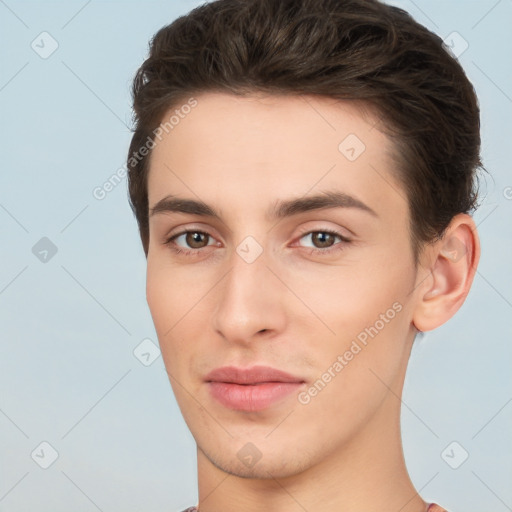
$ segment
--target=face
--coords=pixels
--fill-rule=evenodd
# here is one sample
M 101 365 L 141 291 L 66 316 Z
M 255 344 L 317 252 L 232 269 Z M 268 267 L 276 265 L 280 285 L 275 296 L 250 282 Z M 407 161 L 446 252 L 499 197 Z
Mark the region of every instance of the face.
M 375 118 L 361 113 L 352 103 L 307 97 L 245 96 L 211 93 L 196 96 L 197 106 L 157 142 L 153 150 L 148 181 L 150 216 L 150 241 L 147 262 L 147 298 L 172 387 L 183 415 L 203 458 L 222 470 L 245 477 L 290 476 L 325 461 L 358 441 L 362 432 L 377 432 L 391 407 L 396 407 L 414 334 L 411 322 L 416 274 L 410 239 L 407 197 L 395 178 L 389 139 L 379 131 Z

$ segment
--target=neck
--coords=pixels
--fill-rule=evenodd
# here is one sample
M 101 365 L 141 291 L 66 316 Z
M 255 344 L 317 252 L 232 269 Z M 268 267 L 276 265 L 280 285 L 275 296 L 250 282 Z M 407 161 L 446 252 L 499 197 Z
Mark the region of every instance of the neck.
M 400 431 L 400 399 L 390 391 L 379 409 L 365 427 L 351 440 L 349 445 L 334 448 L 329 457 L 297 474 L 285 478 L 251 479 L 229 474 L 214 466 L 199 448 L 198 455 L 199 512 L 255 512 L 263 510 L 270 512 L 366 512 L 373 509 L 382 512 L 426 512 L 427 505 L 418 494 L 408 476 L 402 449 Z

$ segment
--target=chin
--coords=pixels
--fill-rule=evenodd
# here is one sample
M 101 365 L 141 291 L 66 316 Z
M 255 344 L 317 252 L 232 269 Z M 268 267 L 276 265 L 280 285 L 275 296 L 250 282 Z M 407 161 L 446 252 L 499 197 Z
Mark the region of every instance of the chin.
M 302 472 L 311 466 L 311 460 L 308 460 L 308 455 L 303 452 L 299 454 L 297 450 L 293 450 L 284 452 L 276 448 L 266 448 L 260 451 L 250 442 L 246 442 L 240 450 L 233 450 L 227 447 L 223 451 L 214 450 L 199 448 L 206 458 L 216 467 L 222 471 L 229 474 L 240 478 L 261 479 L 286 478 Z

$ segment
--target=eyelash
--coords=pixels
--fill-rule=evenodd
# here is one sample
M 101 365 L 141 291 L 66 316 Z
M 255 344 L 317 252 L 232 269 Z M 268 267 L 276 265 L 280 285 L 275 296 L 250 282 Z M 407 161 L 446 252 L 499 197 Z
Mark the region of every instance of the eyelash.
M 339 238 L 344 243 L 339 243 L 329 248 L 324 249 L 314 248 L 310 248 L 309 255 L 315 255 L 319 254 L 324 255 L 330 255 L 334 253 L 345 249 L 345 245 L 351 243 L 351 240 L 340 234 L 339 232 L 328 229 L 321 229 L 317 230 L 311 230 L 300 233 L 299 240 L 303 238 L 307 235 L 318 233 L 328 234 Z M 169 246 L 174 253 L 186 256 L 197 256 L 208 246 L 198 249 L 184 249 L 175 245 L 174 240 L 180 236 L 192 233 L 198 233 L 213 238 L 209 233 L 203 231 L 191 229 L 192 230 L 186 230 L 173 235 L 164 242 L 164 244 Z

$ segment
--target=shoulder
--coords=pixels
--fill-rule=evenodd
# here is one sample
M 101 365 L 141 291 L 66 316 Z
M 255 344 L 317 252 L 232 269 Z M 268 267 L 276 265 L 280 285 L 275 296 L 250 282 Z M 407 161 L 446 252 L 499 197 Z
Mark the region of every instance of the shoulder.
M 431 503 L 428 508 L 427 511 L 428 512 L 447 512 L 445 509 L 434 503 Z

